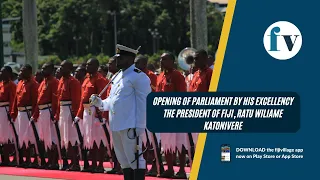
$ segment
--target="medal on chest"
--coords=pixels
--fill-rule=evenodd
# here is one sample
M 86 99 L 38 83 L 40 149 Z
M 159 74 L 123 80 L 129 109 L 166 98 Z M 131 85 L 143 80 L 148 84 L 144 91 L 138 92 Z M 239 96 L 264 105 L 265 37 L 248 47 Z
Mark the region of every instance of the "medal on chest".
M 91 115 L 92 115 L 91 107 L 90 106 L 88 111 L 90 116 Z

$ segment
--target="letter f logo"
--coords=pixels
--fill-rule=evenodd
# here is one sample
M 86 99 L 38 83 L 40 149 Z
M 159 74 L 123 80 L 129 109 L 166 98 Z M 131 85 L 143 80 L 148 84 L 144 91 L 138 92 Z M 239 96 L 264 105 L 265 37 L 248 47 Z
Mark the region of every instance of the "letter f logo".
M 280 28 L 276 26 L 277 27 L 272 28 L 270 34 L 270 51 L 279 51 L 277 48 L 277 36 L 279 35 L 275 34 L 280 32 Z

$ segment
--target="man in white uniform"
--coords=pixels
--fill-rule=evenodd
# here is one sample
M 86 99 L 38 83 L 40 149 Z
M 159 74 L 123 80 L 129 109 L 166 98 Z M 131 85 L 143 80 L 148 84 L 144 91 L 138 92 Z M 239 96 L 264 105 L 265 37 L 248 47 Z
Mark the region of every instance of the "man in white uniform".
M 109 121 L 112 134 L 115 152 L 123 170 L 125 180 L 145 180 L 145 174 L 146 162 L 142 154 L 142 143 L 141 136 L 145 133 L 146 125 L 146 101 L 147 95 L 151 92 L 150 81 L 147 75 L 135 67 L 134 62 L 135 57 L 138 51 L 121 45 L 117 45 L 116 64 L 121 71 L 116 75 L 113 81 L 109 97 L 103 101 L 102 99 L 96 95 L 92 95 L 90 99 L 93 105 L 105 111 L 109 111 Z

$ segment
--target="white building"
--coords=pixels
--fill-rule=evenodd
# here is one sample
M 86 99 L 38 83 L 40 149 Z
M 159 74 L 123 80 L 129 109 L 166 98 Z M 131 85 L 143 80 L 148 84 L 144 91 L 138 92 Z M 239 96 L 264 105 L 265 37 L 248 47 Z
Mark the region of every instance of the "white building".
M 226 13 L 227 3 L 228 5 L 228 0 L 207 0 L 210 2 L 214 4 L 216 9 L 222 13 Z
M 11 38 L 11 34 L 10 29 L 11 25 L 9 24 L 4 24 L 2 25 L 3 37 L 3 50 L 4 56 L 10 56 L 12 52 L 12 48 L 10 46 Z
M 10 30 L 11 28 L 11 22 L 14 21 L 20 20 L 19 16 L 18 18 L 10 18 L 2 19 L 2 23 L 3 39 L 3 47 L 4 59 L 4 63 L 11 62 L 16 62 L 20 64 L 24 64 L 25 62 L 24 54 L 22 53 L 17 52 L 13 52 L 13 50 L 10 44 L 11 44 L 12 34 Z

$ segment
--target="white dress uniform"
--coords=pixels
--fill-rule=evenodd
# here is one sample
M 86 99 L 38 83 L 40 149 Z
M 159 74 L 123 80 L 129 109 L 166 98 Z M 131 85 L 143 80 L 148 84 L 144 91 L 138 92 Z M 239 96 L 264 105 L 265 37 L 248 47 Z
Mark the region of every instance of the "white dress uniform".
M 133 129 L 136 128 L 146 129 L 146 103 L 147 95 L 151 92 L 150 81 L 147 75 L 133 65 L 124 71 L 119 72 L 113 81 L 109 97 L 102 101 L 104 111 L 109 111 L 109 123 L 112 134 L 115 152 L 118 160 L 122 168 L 143 169 L 147 166 L 142 154 L 139 158 L 139 168 L 136 162 L 131 162 L 135 160 L 136 146 L 136 140 Z M 142 143 L 141 138 L 139 144 L 140 148 L 139 151 L 142 152 Z

